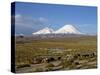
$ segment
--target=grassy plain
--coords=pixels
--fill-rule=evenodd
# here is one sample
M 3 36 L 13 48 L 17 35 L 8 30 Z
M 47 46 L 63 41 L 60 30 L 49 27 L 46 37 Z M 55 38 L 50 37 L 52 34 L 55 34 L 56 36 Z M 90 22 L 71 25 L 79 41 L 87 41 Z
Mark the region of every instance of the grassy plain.
M 15 53 L 16 59 L 15 58 L 16 64 L 16 72 L 32 72 L 49 71 L 62 70 L 79 69 L 85 69 L 96 68 L 97 66 L 97 40 L 96 36 L 84 36 L 80 37 L 67 37 L 62 39 L 58 38 L 50 39 L 52 38 L 46 39 L 34 39 L 30 40 L 30 38 L 25 39 L 27 38 L 23 37 L 25 38 L 16 38 L 16 49 Z M 46 59 L 49 59 L 45 61 L 49 61 L 47 62 L 43 62 L 44 59 L 48 58 Z M 53 60 L 49 60 L 50 58 Z M 36 60 L 34 59 L 37 58 Z M 41 59 L 43 60 L 40 60 Z M 35 62 L 37 63 L 34 63 Z

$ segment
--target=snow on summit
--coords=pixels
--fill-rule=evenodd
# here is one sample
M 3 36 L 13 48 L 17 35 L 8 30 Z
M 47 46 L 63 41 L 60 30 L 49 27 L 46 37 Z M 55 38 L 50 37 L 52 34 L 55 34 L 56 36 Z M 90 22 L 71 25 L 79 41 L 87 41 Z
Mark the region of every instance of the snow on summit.
M 36 34 L 49 34 L 53 33 L 53 29 L 46 27 L 34 33 L 32 33 L 33 35 Z

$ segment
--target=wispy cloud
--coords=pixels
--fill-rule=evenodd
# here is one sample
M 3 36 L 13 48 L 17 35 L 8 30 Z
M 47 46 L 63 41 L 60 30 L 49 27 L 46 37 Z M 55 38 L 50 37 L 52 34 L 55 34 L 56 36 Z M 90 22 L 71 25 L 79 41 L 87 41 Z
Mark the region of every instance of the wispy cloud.
M 39 25 L 43 26 L 44 25 L 48 23 L 48 19 L 43 17 L 34 18 L 30 17 L 23 16 L 23 15 L 22 15 L 19 14 L 15 15 L 15 26 L 19 26 L 28 27 L 33 27 Z
M 93 24 L 88 24 L 90 23 L 86 24 L 83 24 L 77 25 L 78 29 L 81 29 L 82 32 L 90 34 L 96 34 L 97 32 L 97 25 Z

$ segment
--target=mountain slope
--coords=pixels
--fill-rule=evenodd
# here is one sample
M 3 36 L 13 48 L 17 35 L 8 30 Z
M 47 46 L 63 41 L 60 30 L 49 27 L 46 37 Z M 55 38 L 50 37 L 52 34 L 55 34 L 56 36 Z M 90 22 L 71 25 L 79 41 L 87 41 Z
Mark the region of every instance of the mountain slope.
M 58 34 L 62 34 L 60 33 L 65 34 L 83 34 L 81 32 L 77 30 L 74 26 L 70 25 L 64 25 L 64 26 L 53 33 Z
M 53 29 L 46 27 L 34 33 L 32 33 L 33 35 L 36 34 L 49 34 L 53 33 Z

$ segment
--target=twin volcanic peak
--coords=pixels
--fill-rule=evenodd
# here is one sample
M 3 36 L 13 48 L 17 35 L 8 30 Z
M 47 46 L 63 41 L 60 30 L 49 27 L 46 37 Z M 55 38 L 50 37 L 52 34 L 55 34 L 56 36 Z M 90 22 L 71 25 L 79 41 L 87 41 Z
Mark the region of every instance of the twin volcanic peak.
M 53 29 L 46 27 L 36 32 L 32 33 L 33 35 L 38 34 L 84 34 L 82 33 L 76 29 L 73 25 L 65 25 L 59 29 L 55 31 Z

